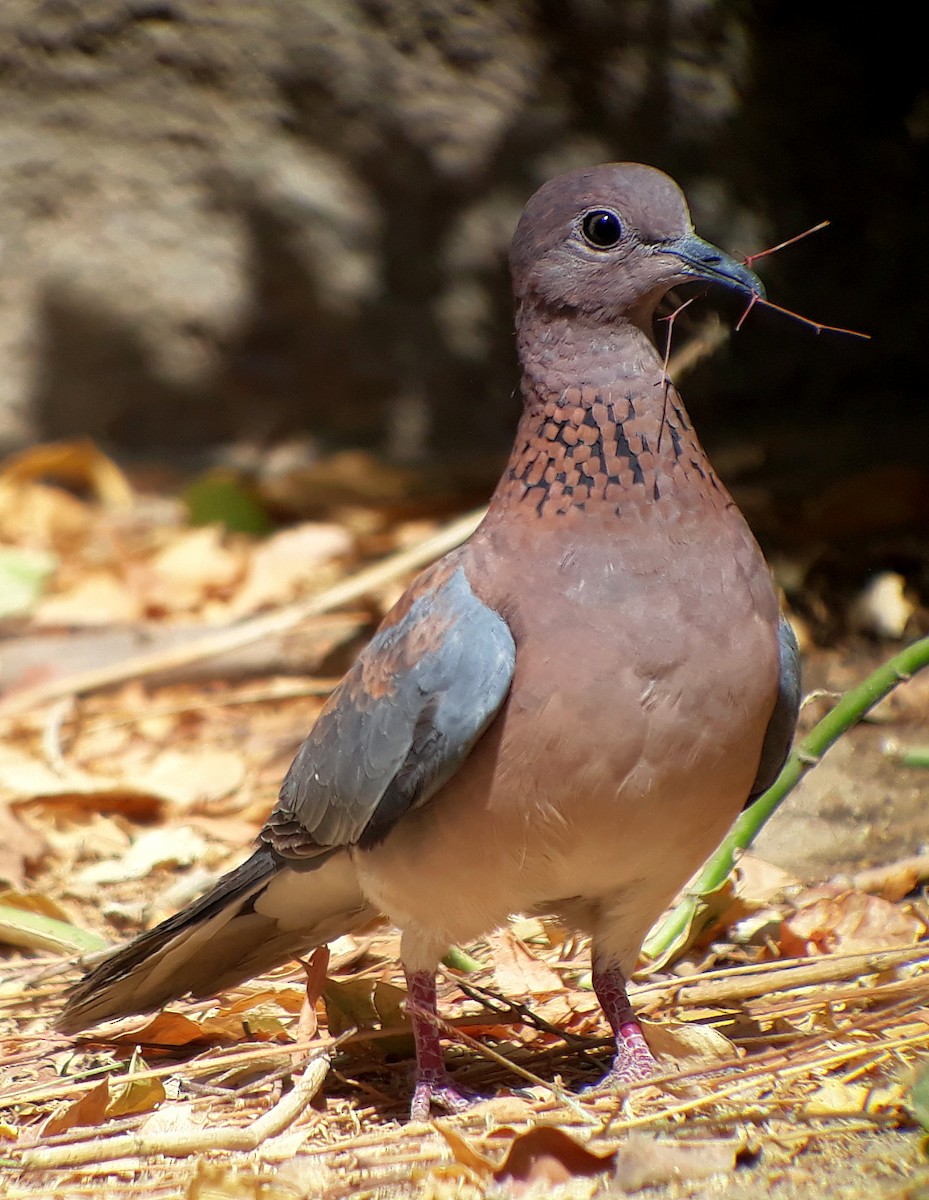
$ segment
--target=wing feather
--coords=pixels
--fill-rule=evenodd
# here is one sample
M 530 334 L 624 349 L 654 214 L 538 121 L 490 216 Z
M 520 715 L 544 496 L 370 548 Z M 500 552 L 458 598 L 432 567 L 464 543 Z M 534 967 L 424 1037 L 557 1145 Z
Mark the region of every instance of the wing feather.
M 462 565 L 454 558 L 443 560 L 423 576 L 387 618 L 326 705 L 285 778 L 277 804 L 261 836 L 281 854 L 291 858 L 313 856 L 335 845 L 376 845 L 409 808 L 425 802 L 454 774 L 500 709 L 510 688 L 515 662 L 515 643 L 505 620 L 474 595 Z

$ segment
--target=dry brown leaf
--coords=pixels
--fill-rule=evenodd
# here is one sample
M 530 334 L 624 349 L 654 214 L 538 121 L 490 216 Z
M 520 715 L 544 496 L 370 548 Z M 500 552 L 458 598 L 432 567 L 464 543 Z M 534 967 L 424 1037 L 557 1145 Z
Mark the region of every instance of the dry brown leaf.
M 141 1079 L 129 1079 L 122 1082 L 115 1081 L 111 1089 L 111 1097 L 106 1109 L 106 1117 L 110 1119 L 122 1116 L 151 1111 L 161 1104 L 166 1095 L 162 1080 L 157 1077 Z M 135 1063 L 144 1066 L 138 1058 Z
M 306 985 L 304 1002 L 301 1006 L 296 1039 L 301 1042 L 308 1041 L 315 1036 L 318 1027 L 317 1002 L 321 999 L 327 976 L 330 960 L 330 952 L 327 946 L 316 947 L 309 962 L 301 962 L 306 975 Z
M 37 757 L 11 745 L 0 744 L 0 788 L 15 797 L 58 794 L 63 791 L 105 789 L 112 785 L 112 781 L 100 779 L 80 770 L 69 768 L 66 773 L 59 772 Z
M 291 602 L 307 584 L 318 583 L 322 565 L 351 553 L 355 541 L 343 526 L 318 522 L 308 522 L 278 532 L 260 543 L 251 554 L 243 584 L 229 605 L 229 616 L 236 617 L 254 612 L 265 606 Z
M 231 549 L 225 544 L 223 531 L 218 526 L 206 526 L 183 531 L 163 550 L 150 559 L 133 578 L 141 593 L 141 598 L 148 608 L 172 614 L 192 610 L 203 604 L 208 597 L 227 592 L 242 576 L 245 564 L 245 554 L 243 548 Z
M 145 770 L 136 772 L 133 777 L 136 785 L 162 796 L 180 809 L 184 809 L 221 799 L 237 790 L 244 782 L 246 770 L 242 757 L 236 752 L 205 747 L 194 751 L 166 750 Z
M 104 1121 L 110 1098 L 108 1082 L 104 1079 L 90 1091 L 84 1094 L 78 1099 L 52 1115 L 44 1126 L 43 1135 L 48 1136 L 64 1132 L 78 1126 L 98 1126 Z
M 13 544 L 41 549 L 54 549 L 61 553 L 70 552 L 92 532 L 94 519 L 93 509 L 61 489 L 40 484 L 13 483 L 0 477 L 0 537 Z
M 892 902 L 898 901 L 916 890 L 919 883 L 929 879 L 929 854 L 921 854 L 878 867 L 868 868 L 855 872 L 850 881 L 855 889 L 877 894 Z
M 281 1019 L 280 1008 L 275 1004 L 251 1003 L 245 1011 L 222 1010 L 216 1014 L 202 1019 L 200 1025 L 204 1033 L 215 1038 L 237 1041 L 244 1039 L 261 1042 L 270 1041 L 290 1041 L 291 1037 Z
M 155 867 L 165 865 L 187 866 L 201 858 L 207 847 L 203 836 L 190 827 L 170 825 L 141 833 L 122 856 L 92 863 L 77 873 L 73 881 L 80 887 L 140 879 L 150 874 Z
M 779 897 L 788 889 L 799 886 L 800 882 L 796 876 L 750 852 L 745 852 L 739 858 L 735 869 L 736 885 L 736 894 L 743 903 L 751 905 L 758 904 L 767 904 Z
M 559 991 L 562 986 L 562 981 L 556 972 L 530 950 L 510 928 L 504 927 L 488 937 L 493 958 L 495 983 L 499 991 L 507 995 L 544 994 Z
M 478 1150 L 473 1143 L 454 1128 L 443 1121 L 435 1121 L 435 1127 L 446 1142 L 453 1155 L 456 1162 L 479 1176 L 491 1175 L 495 1169 L 493 1161 Z
M 36 864 L 47 851 L 47 843 L 44 837 L 12 812 L 8 804 L 0 801 L 0 884 L 4 883 L 16 888 L 21 887 L 25 881 L 28 866 Z
M 66 590 L 46 596 L 36 604 L 32 621 L 36 626 L 60 626 L 81 627 L 129 624 L 138 621 L 144 613 L 138 596 L 109 570 L 86 571 Z
M 105 507 L 116 510 L 125 510 L 132 507 L 133 492 L 127 478 L 117 465 L 109 458 L 88 438 L 37 445 L 9 456 L 0 467 L 0 479 L 16 484 L 51 478 L 90 490 Z
M 830 1080 L 813 1092 L 803 1106 L 803 1115 L 807 1117 L 840 1116 L 854 1116 L 900 1110 L 904 1108 L 907 1089 L 903 1081 L 875 1085 L 864 1082 L 848 1083 L 838 1080 Z
M 911 912 L 880 897 L 853 890 L 838 892 L 828 886 L 810 889 L 797 899 L 798 910 L 781 924 L 780 949 L 788 956 L 841 951 L 848 953 L 914 944 L 927 932 L 923 922 Z
M 54 791 L 50 788 L 33 793 L 27 793 L 11 800 L 14 808 L 34 808 L 46 811 L 60 811 L 75 815 L 80 814 L 98 815 L 117 814 L 133 821 L 144 822 L 153 820 L 164 815 L 165 803 L 161 797 L 114 783 L 108 786 L 97 779 L 81 787 L 75 786 L 71 781 L 58 780 L 58 790 Z
M 729 1173 L 734 1170 L 741 1143 L 730 1140 L 711 1140 L 689 1143 L 660 1140 L 652 1136 L 633 1132 L 616 1154 L 615 1180 L 625 1192 L 635 1192 L 648 1187 L 654 1187 L 680 1180 L 703 1179 L 718 1173 Z
M 206 1035 L 199 1023 L 180 1013 L 166 1010 L 147 1020 L 141 1025 L 134 1023 L 128 1028 L 121 1027 L 118 1032 L 107 1034 L 108 1043 L 138 1045 L 149 1047 L 180 1047 L 202 1042 L 206 1043 L 215 1042 L 217 1038 Z
M 328 949 L 330 956 L 329 970 L 331 974 L 338 974 L 346 971 L 361 961 L 368 952 L 372 943 L 372 937 L 360 937 L 356 935 L 344 935 L 328 944 Z M 374 919 L 376 924 L 382 923 L 384 919 L 379 917 Z
M 614 1152 L 594 1153 L 556 1126 L 546 1125 L 534 1127 L 513 1136 L 512 1130 L 497 1127 L 494 1131 L 494 1139 L 509 1138 L 502 1163 L 495 1144 L 490 1155 L 454 1128 L 441 1120 L 434 1123 L 449 1147 L 457 1163 L 478 1178 L 493 1178 L 508 1185 L 507 1193 L 517 1195 L 532 1187 L 550 1188 L 564 1183 L 573 1178 L 600 1175 L 610 1169 L 614 1160 Z
M 711 1060 L 731 1060 L 739 1057 L 739 1052 L 732 1042 L 711 1026 L 694 1022 L 656 1023 L 643 1020 L 641 1024 L 650 1048 L 655 1055 L 662 1058 L 667 1057 L 676 1060 L 698 1059 Z
M 518 1181 L 527 1185 L 539 1185 L 556 1186 L 576 1177 L 599 1175 L 610 1169 L 615 1161 L 615 1152 L 596 1154 L 556 1126 L 538 1126 L 516 1136 L 509 1147 L 505 1160 L 493 1173 L 497 1181 Z
M 23 892 L 13 889 L 0 891 L 0 904 L 30 912 L 68 923 L 72 921 L 72 916 L 52 898 L 40 892 Z

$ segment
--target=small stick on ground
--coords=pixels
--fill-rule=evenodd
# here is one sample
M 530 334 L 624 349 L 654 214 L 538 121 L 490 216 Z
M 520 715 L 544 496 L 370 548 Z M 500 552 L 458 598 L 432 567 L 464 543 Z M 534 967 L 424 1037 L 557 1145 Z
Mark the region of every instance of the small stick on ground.
M 268 1112 L 246 1127 L 216 1126 L 190 1133 L 130 1134 L 55 1147 L 26 1151 L 21 1158 L 22 1169 L 41 1170 L 73 1167 L 125 1158 L 137 1158 L 158 1155 L 169 1157 L 186 1157 L 211 1151 L 253 1152 L 265 1141 L 281 1134 L 304 1112 L 322 1086 L 329 1069 L 329 1053 L 313 1058 L 293 1086 Z

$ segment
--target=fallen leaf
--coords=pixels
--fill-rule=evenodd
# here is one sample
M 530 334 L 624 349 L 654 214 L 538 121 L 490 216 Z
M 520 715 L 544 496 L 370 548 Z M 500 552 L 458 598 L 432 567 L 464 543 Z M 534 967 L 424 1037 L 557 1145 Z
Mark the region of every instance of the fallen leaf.
M 84 627 L 129 624 L 138 620 L 144 613 L 139 599 L 126 584 L 108 570 L 87 571 L 67 590 L 48 595 L 37 604 L 33 618 L 33 625 L 39 627 Z
M 499 991 L 506 995 L 525 995 L 551 993 L 561 989 L 562 981 L 556 972 L 530 950 L 510 928 L 504 927 L 488 937 L 493 958 L 495 983 Z
M 96 816 L 100 815 L 115 814 L 137 822 L 148 822 L 162 816 L 166 805 L 160 796 L 117 784 L 107 787 L 97 779 L 78 788 L 72 781 L 59 780 L 57 791 L 49 787 L 13 800 L 14 808 L 35 808 L 82 812 Z
M 107 1080 L 105 1079 L 75 1101 L 53 1114 L 45 1124 L 43 1131 L 44 1136 L 62 1133 L 77 1126 L 98 1126 L 104 1121 L 110 1097 Z
M 229 605 L 229 614 L 236 617 L 254 612 L 266 606 L 283 604 L 293 600 L 306 585 L 318 583 L 321 566 L 348 554 L 353 548 L 353 539 L 342 525 L 308 522 L 280 531 L 259 544 L 251 555 L 244 582 Z
M 849 611 L 849 622 L 852 628 L 884 638 L 896 640 L 902 637 L 909 621 L 919 605 L 907 594 L 907 585 L 904 577 L 893 571 L 883 571 L 871 578 L 854 601 Z
M 873 868 L 868 868 L 855 872 L 851 882 L 855 889 L 877 894 L 891 902 L 896 902 L 915 891 L 918 885 L 929 878 L 929 854 L 922 854 Z
M 147 877 L 156 866 L 168 865 L 186 866 L 198 860 L 205 852 L 207 843 L 203 836 L 189 826 L 168 826 L 143 832 L 120 858 L 92 863 L 77 873 L 73 881 L 80 886 L 120 882 Z
M 225 544 L 223 531 L 216 525 L 183 531 L 164 549 L 150 559 L 136 576 L 142 600 L 149 609 L 172 613 L 187 611 L 198 607 L 210 596 L 226 592 L 241 578 L 244 568 L 244 551 L 231 549 Z
M 456 1162 L 480 1176 L 493 1174 L 495 1168 L 493 1161 L 479 1151 L 470 1140 L 466 1138 L 457 1130 L 443 1121 L 439 1120 L 434 1122 L 435 1127 L 446 1142 L 450 1149 Z
M 497 1181 L 515 1180 L 528 1184 L 555 1186 L 575 1177 L 599 1175 L 610 1169 L 615 1162 L 615 1151 L 601 1155 L 594 1153 L 559 1128 L 542 1124 L 514 1137 L 503 1162 L 493 1173 Z
M 297 1041 L 304 1042 L 314 1038 L 318 1029 L 317 1003 L 321 998 L 326 981 L 330 960 L 330 952 L 328 946 L 321 946 L 316 948 L 308 962 L 301 962 L 306 975 L 306 984 L 304 1002 L 301 1006 L 300 1016 L 296 1033 Z
M 109 1119 L 153 1110 L 164 1101 L 166 1094 L 161 1078 L 131 1079 L 120 1083 L 111 1084 L 111 1098 L 106 1110 L 106 1117 Z M 136 1070 L 144 1070 L 145 1064 L 136 1057 L 134 1064 Z
M 0 884 L 6 883 L 18 889 L 25 881 L 27 867 L 35 865 L 47 851 L 47 840 L 37 831 L 19 819 L 6 803 L 0 801 Z
M 22 911 L 38 914 L 55 920 L 67 922 L 71 920 L 70 914 L 55 900 L 41 892 L 21 891 L 17 889 L 0 890 L 0 904 L 18 909 Z
M 159 1013 L 153 1018 L 145 1019 L 141 1025 L 134 1022 L 130 1028 L 120 1027 L 118 1031 L 107 1034 L 107 1041 L 114 1044 L 125 1044 L 152 1047 L 177 1047 L 186 1046 L 202 1042 L 207 1044 L 214 1043 L 218 1038 L 206 1034 L 199 1023 L 180 1013 L 168 1010 Z
M 0 536 L 16 545 L 45 551 L 53 550 L 60 554 L 70 553 L 92 532 L 95 513 L 90 507 L 60 488 L 39 484 L 12 483 L 0 477 Z
M 700 1059 L 720 1061 L 738 1059 L 739 1052 L 733 1043 L 712 1026 L 691 1022 L 655 1023 L 643 1020 L 641 1025 L 650 1049 L 658 1057 L 677 1060 Z
M 194 525 L 207 525 L 217 523 L 230 530 L 258 534 L 267 533 L 272 527 L 272 523 L 266 511 L 254 496 L 248 485 L 229 472 L 217 470 L 195 480 L 185 488 L 182 498 L 188 510 L 190 523 Z
M 15 484 L 50 478 L 90 490 L 105 507 L 115 510 L 125 510 L 131 508 L 133 501 L 133 492 L 127 478 L 117 465 L 101 451 L 90 438 L 70 440 L 36 445 L 9 456 L 0 467 L 0 478 Z
M 31 910 L 0 903 L 0 942 L 30 949 L 49 950 L 60 953 L 84 953 L 105 948 L 108 943 L 98 935 L 73 925 Z
M 901 1082 L 876 1086 L 865 1083 L 845 1083 L 841 1081 L 828 1081 L 809 1096 L 803 1106 L 803 1115 L 808 1117 L 821 1116 L 856 1116 L 886 1112 L 899 1109 L 904 1104 L 905 1090 Z
M 231 1009 L 220 1010 L 217 1014 L 203 1018 L 200 1023 L 202 1032 L 233 1041 L 245 1039 L 262 1042 L 291 1040 L 291 1036 L 282 1021 L 279 1007 L 275 1004 L 266 1004 L 257 999 L 248 998 L 247 1008 L 240 1005 L 235 1006 L 235 1012 Z
M 222 799 L 237 790 L 244 781 L 246 773 L 245 763 L 239 754 L 228 750 L 204 748 L 193 751 L 166 750 L 154 761 L 149 768 L 134 775 L 134 783 L 164 797 L 178 807 L 184 809 Z
M 709 1140 L 693 1143 L 671 1141 L 640 1133 L 631 1133 L 616 1155 L 614 1179 L 625 1192 L 635 1192 L 648 1187 L 656 1187 L 678 1180 L 703 1179 L 715 1174 L 733 1172 L 742 1143 L 729 1140 Z
M 56 771 L 44 761 L 13 746 L 0 744 L 0 788 L 7 790 L 15 796 L 59 793 L 66 789 L 96 789 L 108 787 L 112 781 L 104 781 L 78 769 L 68 769 L 66 774 Z
M 799 886 L 799 879 L 789 872 L 769 862 L 750 852 L 744 852 L 739 858 L 735 868 L 736 894 L 744 903 L 765 905 L 782 895 L 790 888 Z
M 914 944 L 925 934 L 925 925 L 915 915 L 881 897 L 851 890 L 830 894 L 828 886 L 817 889 L 810 889 L 795 900 L 798 906 L 794 914 L 783 922 L 780 929 L 779 944 L 783 953 L 788 956 L 834 952 L 851 953 Z
M 353 1028 L 361 1030 L 379 1027 L 410 1027 L 403 1006 L 408 996 L 403 990 L 386 983 L 363 978 L 353 978 L 342 981 L 328 979 L 322 993 L 327 1015 L 329 1035 L 337 1036 Z M 350 1042 L 344 1047 L 347 1052 L 384 1057 L 389 1055 L 408 1056 L 412 1050 L 412 1034 L 372 1040 L 368 1043 L 356 1045 Z

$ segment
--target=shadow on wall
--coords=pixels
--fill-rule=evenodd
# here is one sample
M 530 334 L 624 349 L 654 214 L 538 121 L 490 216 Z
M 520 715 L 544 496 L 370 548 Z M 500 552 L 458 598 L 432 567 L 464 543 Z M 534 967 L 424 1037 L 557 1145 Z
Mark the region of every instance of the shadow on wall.
M 270 4 L 230 5 L 220 24 L 195 1 L 115 31 L 101 28 L 79 64 L 85 73 L 106 67 L 117 103 L 122 58 L 153 92 L 144 120 L 163 103 L 167 72 L 179 113 L 186 103 L 192 128 L 151 138 L 134 168 L 129 145 L 127 175 L 144 171 L 147 154 L 183 143 L 185 169 L 199 175 L 201 215 L 213 208 L 239 224 L 242 302 L 235 320 L 177 323 L 169 332 L 200 364 L 198 371 L 166 371 L 156 333 L 63 282 L 48 283 L 41 305 L 34 410 L 41 437 L 83 434 L 137 451 L 206 446 L 232 439 L 269 440 L 301 428 L 337 442 L 381 446 L 400 459 L 417 459 L 428 447 L 456 451 L 472 440 L 505 446 L 514 421 L 512 308 L 505 264 L 506 247 L 521 206 L 540 181 L 561 169 L 610 158 L 647 157 L 677 174 L 700 145 L 722 173 L 733 93 L 717 53 L 730 40 L 731 15 L 710 5 L 698 20 L 665 2 L 649 6 L 647 20 L 627 6 L 502 2 L 498 5 L 371 3 Z M 317 236 L 330 220 L 333 243 L 368 242 L 373 278 L 353 296 L 332 297 Z M 292 180 L 334 167 L 366 201 L 365 228 L 356 212 L 322 211 L 301 199 Z M 264 135 L 246 148 L 210 123 L 217 99 L 236 118 L 251 102 L 245 85 L 266 95 Z M 55 28 L 55 56 L 38 59 L 43 87 L 61 87 L 75 30 Z M 705 103 L 694 103 L 693 78 L 714 81 Z M 151 21 L 162 26 L 150 63 L 145 58 Z M 156 189 L 139 186 L 135 203 L 162 203 Z
M 187 126 L 154 136 L 127 168 L 143 179 L 147 153 L 162 154 L 196 180 L 200 219 L 215 211 L 236 228 L 240 299 L 234 318 L 177 319 L 170 333 L 198 369 L 166 371 L 156 330 L 64 282 L 48 283 L 41 302 L 33 407 L 37 432 L 47 438 L 87 433 L 118 448 L 161 452 L 247 439 L 263 443 L 302 429 L 334 444 L 367 444 L 413 460 L 430 448 L 453 453 L 475 441 L 505 446 L 514 416 L 511 304 L 503 256 L 519 208 L 538 183 L 558 170 L 609 158 L 640 158 L 669 170 L 692 196 L 702 233 L 734 250 L 758 249 L 766 233 L 784 237 L 827 215 L 835 225 L 816 245 L 804 243 L 766 265 L 777 299 L 825 321 L 868 327 L 877 340 L 866 350 L 780 329 L 761 375 L 753 332 L 687 382 L 690 403 L 713 399 L 701 426 L 789 419 L 860 420 L 876 404 L 913 404 L 912 347 L 926 334 L 927 307 L 898 286 L 901 261 L 917 276 L 929 242 L 907 235 L 925 190 L 929 92 L 894 60 L 892 88 L 877 86 L 890 69 L 880 50 L 893 31 L 849 17 L 836 32 L 828 15 L 797 4 L 762 4 L 748 13 L 714 0 L 687 6 L 503 0 L 493 6 L 354 1 L 229 5 L 220 21 L 193 0 L 148 44 L 139 29 L 105 37 L 81 70 L 108 66 L 118 101 L 121 54 L 126 74 L 153 79 L 145 120 L 163 103 L 166 81 Z M 347 180 L 345 205 L 308 201 L 303 184 L 333 175 Z M 367 279 L 337 285 L 339 253 L 367 257 Z M 263 99 L 246 145 L 236 121 L 259 92 Z M 65 52 L 41 58 L 44 88 L 65 86 L 54 73 Z M 226 106 L 231 131 L 211 124 L 216 103 Z M 782 86 L 790 63 L 805 82 L 801 89 Z M 856 83 L 866 60 L 876 97 Z M 157 190 L 139 184 L 140 203 L 159 204 Z M 179 210 L 178 240 L 195 243 Z

